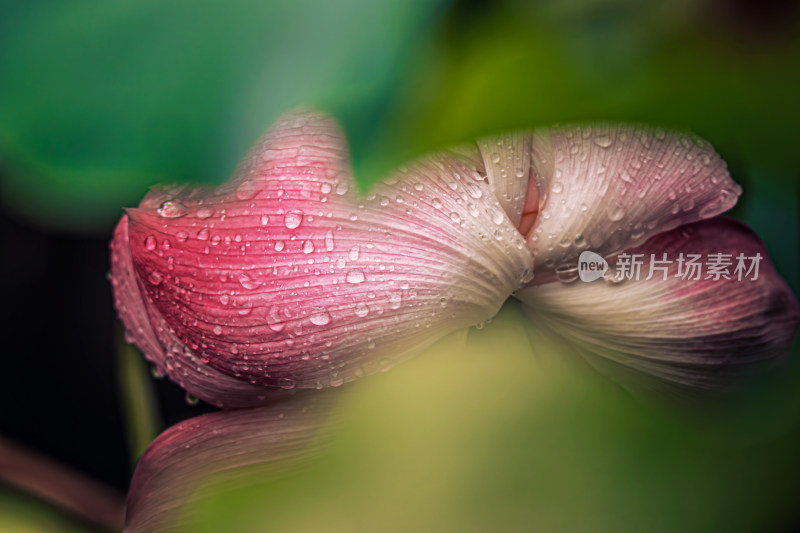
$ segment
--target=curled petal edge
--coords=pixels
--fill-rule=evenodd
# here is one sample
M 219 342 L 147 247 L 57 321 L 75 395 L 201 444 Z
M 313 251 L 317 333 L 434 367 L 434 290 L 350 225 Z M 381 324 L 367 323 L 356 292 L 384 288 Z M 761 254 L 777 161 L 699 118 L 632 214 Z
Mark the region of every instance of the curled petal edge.
M 752 230 L 734 219 L 721 217 L 695 223 L 655 236 L 642 245 L 625 251 L 628 257 L 640 256 L 649 265 L 654 257 L 667 271 L 658 270 L 648 281 L 649 267 L 641 272 L 641 278 L 609 283 L 599 280 L 589 283 L 577 281 L 568 284 L 557 282 L 528 287 L 516 293 L 535 325 L 548 328 L 573 344 L 594 365 L 628 385 L 635 386 L 647 376 L 654 378 L 648 386 L 665 385 L 686 391 L 722 392 L 731 389 L 748 370 L 777 362 L 789 355 L 800 319 L 800 309 L 793 293 L 771 264 L 765 247 Z M 712 254 L 728 255 L 730 279 L 707 277 L 704 271 L 696 281 L 686 265 L 692 255 L 706 260 Z M 740 280 L 735 272 L 739 253 L 745 258 L 745 267 L 750 268 L 753 258 L 759 257 L 757 279 L 752 271 Z

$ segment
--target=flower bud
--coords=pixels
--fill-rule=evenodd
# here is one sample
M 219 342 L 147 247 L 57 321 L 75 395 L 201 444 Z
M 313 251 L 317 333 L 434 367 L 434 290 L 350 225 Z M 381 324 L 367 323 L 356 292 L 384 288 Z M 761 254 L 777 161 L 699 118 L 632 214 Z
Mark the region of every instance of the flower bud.
M 195 396 L 227 408 L 267 403 L 282 389 L 331 387 L 389 367 L 453 331 L 490 319 L 512 292 L 530 279 L 533 256 L 474 162 L 480 157 L 475 147 L 471 156 L 444 152 L 416 161 L 362 197 L 353 181 L 342 133 L 331 119 L 316 113 L 294 113 L 283 118 L 267 132 L 228 182 L 216 189 L 197 187 L 160 188 L 150 192 L 136 209 L 129 209 L 118 225 L 112 244 L 112 277 L 117 307 L 129 337 L 160 370 Z

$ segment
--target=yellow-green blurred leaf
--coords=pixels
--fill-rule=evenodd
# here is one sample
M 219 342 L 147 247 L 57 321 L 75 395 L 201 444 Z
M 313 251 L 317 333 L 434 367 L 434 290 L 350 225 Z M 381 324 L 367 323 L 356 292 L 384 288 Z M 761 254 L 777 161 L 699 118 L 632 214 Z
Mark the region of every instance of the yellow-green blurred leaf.
M 359 381 L 340 407 L 341 420 L 329 453 L 286 475 L 198 487 L 184 515 L 191 523 L 185 531 L 415 531 L 565 531 L 578 532 L 699 531 L 770 531 L 788 527 L 794 510 L 800 464 L 795 453 L 800 437 L 797 431 L 759 439 L 745 446 L 726 432 L 694 427 L 668 411 L 648 408 L 577 360 L 568 346 L 540 331 L 526 332 L 528 325 L 512 304 L 482 330 L 472 330 L 465 344 L 448 338 L 424 354 L 386 374 Z

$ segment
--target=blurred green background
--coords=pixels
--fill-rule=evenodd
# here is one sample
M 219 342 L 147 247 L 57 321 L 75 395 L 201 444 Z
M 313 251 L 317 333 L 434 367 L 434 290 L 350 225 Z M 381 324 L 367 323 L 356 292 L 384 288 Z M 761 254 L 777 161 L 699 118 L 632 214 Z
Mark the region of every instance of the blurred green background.
M 693 404 L 690 412 L 651 401 L 640 402 L 590 368 L 561 341 L 532 329 L 515 304 L 510 304 L 483 330 L 472 329 L 465 341 L 456 334 L 388 373 L 358 381 L 340 409 L 343 419 L 337 424 L 331 451 L 290 474 L 254 474 L 244 481 L 211 483 L 206 490 L 186 481 L 182 494 L 193 499 L 181 512 L 191 525 L 179 530 L 211 532 L 227 529 L 238 532 L 281 531 L 406 531 L 665 532 L 742 532 L 793 531 L 796 525 L 800 461 L 796 452 L 800 434 L 796 424 L 798 410 L 787 408 L 785 394 L 759 394 L 756 390 L 724 405 Z M 780 380 L 770 381 L 774 393 Z
M 68 236 L 70 243 L 104 243 L 124 206 L 136 205 L 149 186 L 162 182 L 223 182 L 258 135 L 281 113 L 297 105 L 314 106 L 338 116 L 347 132 L 358 181 L 367 189 L 391 167 L 421 153 L 496 130 L 595 119 L 647 122 L 697 132 L 718 150 L 745 192 L 733 213 L 757 229 L 795 293 L 800 292 L 800 26 L 795 2 L 579 0 L 472 2 L 407 0 L 322 2 L 96 1 L 4 2 L 0 9 L 0 192 L 4 219 L 46 235 Z M 759 384 L 728 408 L 690 421 L 669 411 L 649 410 L 611 385 L 580 378 L 561 368 L 551 379 L 525 357 L 508 355 L 530 347 L 511 334 L 496 338 L 509 352 L 475 341 L 464 365 L 455 355 L 440 367 L 435 357 L 397 370 L 396 385 L 364 389 L 349 412 L 364 426 L 345 431 L 333 461 L 292 482 L 214 496 L 201 510 L 209 531 L 226 524 L 288 524 L 347 529 L 351 523 L 372 529 L 433 524 L 442 529 L 523 529 L 585 531 L 788 531 L 799 523 L 800 469 L 795 453 L 800 443 L 796 363 L 780 377 Z M 384 433 L 369 445 L 355 437 L 379 425 Z M 2 505 L 0 524 L 17 523 L 13 505 Z M 8 254 L 9 273 L 25 269 L 27 259 Z M 44 307 L 62 309 L 62 293 L 50 292 Z M 538 351 L 552 357 L 565 349 L 544 343 Z M 88 323 L 80 335 L 96 335 L 97 324 Z M 409 516 L 403 505 L 411 499 L 417 516 Z M 20 315 L 35 330 L 37 315 Z M 451 481 L 429 485 L 428 474 Z M 103 308 L 111 321 L 111 300 Z

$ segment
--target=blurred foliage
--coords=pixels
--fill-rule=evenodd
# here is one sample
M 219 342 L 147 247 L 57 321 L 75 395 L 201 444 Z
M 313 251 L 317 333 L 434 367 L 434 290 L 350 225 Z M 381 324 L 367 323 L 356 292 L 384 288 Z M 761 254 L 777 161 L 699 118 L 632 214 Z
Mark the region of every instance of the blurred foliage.
M 0 486 L 0 531 L 8 533 L 98 533 L 102 530 L 83 524 L 73 519 L 45 504 L 30 497 Z
M 422 59 L 397 108 L 396 123 L 386 127 L 378 154 L 426 150 L 458 138 L 472 137 L 503 128 L 600 119 L 650 122 L 693 131 L 709 139 L 724 156 L 788 173 L 784 178 L 796 177 L 800 158 L 793 148 L 798 135 L 800 72 L 796 67 L 800 54 L 798 34 L 782 26 L 752 35 L 738 25 L 745 15 L 712 10 L 724 3 L 603 1 L 589 0 L 566 2 L 550 0 L 541 2 L 494 4 L 476 12 L 466 12 L 446 25 L 433 50 Z
M 329 453 L 290 474 L 268 477 L 252 476 L 244 483 L 185 488 L 197 498 L 184 512 L 186 531 L 416 531 L 540 531 L 601 532 L 672 531 L 724 532 L 789 530 L 800 483 L 797 453 L 800 431 L 787 420 L 766 429 L 748 409 L 695 404 L 691 415 L 660 404 L 644 405 L 575 359 L 568 345 L 531 330 L 516 306 L 510 305 L 482 331 L 472 329 L 466 344 L 452 337 L 389 373 L 359 380 L 341 410 L 343 417 Z M 779 397 L 757 408 L 774 409 Z
M 109 224 L 120 215 L 122 205 L 136 205 L 148 186 L 165 181 L 223 181 L 246 150 L 277 115 L 299 104 L 319 106 L 344 116 L 377 120 L 382 103 L 412 66 L 412 57 L 422 53 L 416 43 L 437 18 L 439 2 L 416 0 L 373 2 L 360 0 L 280 2 L 218 2 L 133 0 L 116 2 L 81 0 L 70 2 L 3 3 L 0 12 L 0 156 L 3 198 L 8 206 L 34 220 L 67 228 L 108 230 Z
M 222 182 L 258 134 L 280 113 L 300 104 L 329 110 L 345 123 L 359 180 L 365 186 L 381 178 L 388 168 L 422 152 L 498 129 L 594 119 L 647 121 L 692 130 L 709 139 L 742 176 L 762 169 L 778 184 L 796 179 L 800 156 L 794 145 L 797 138 L 800 42 L 796 13 L 760 5 L 750 13 L 736 2 L 594 0 L 476 3 L 426 2 L 422 1 L 254 3 L 243 0 L 228 3 L 128 1 L 109 3 L 81 0 L 74 2 L 5 3 L 0 14 L 0 161 L 5 204 L 36 221 L 70 229 L 106 231 L 123 206 L 136 204 L 149 185 L 164 181 Z

